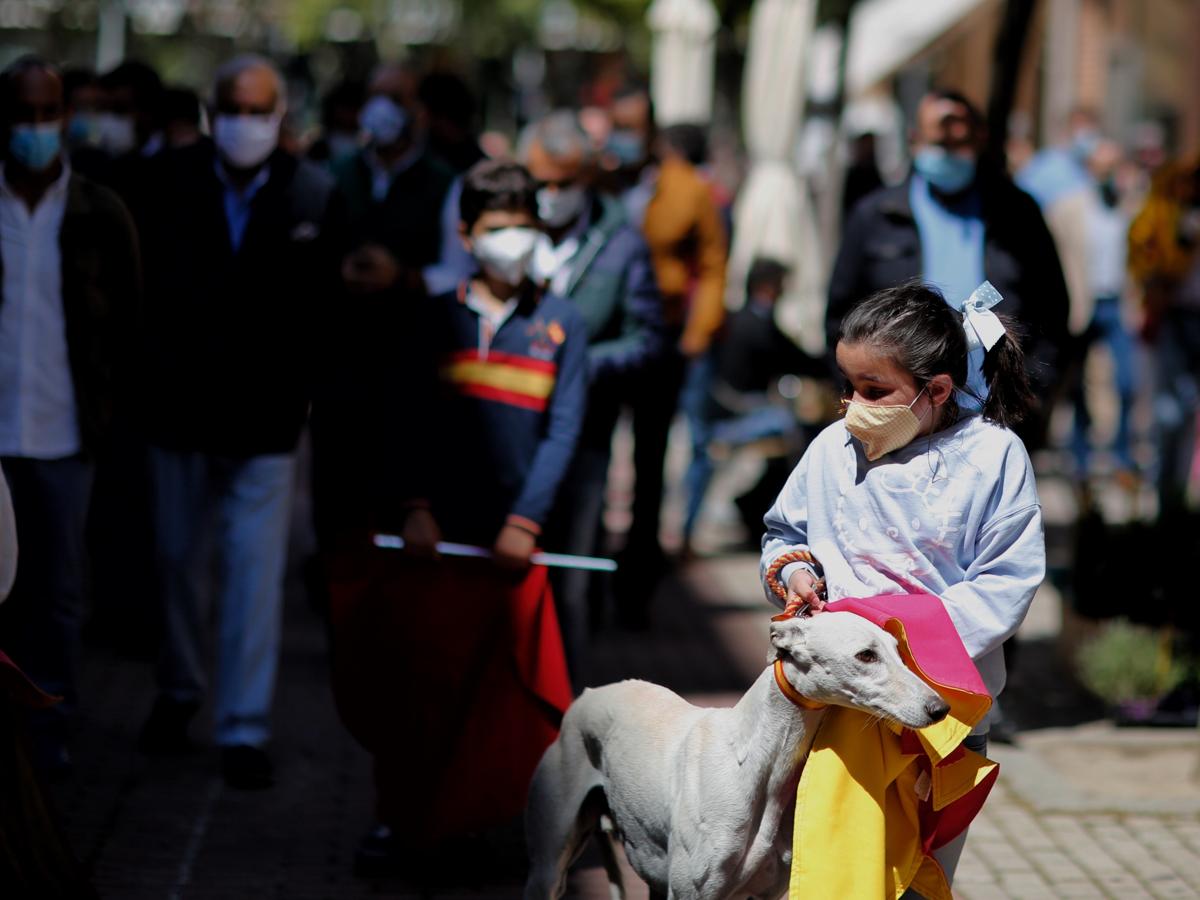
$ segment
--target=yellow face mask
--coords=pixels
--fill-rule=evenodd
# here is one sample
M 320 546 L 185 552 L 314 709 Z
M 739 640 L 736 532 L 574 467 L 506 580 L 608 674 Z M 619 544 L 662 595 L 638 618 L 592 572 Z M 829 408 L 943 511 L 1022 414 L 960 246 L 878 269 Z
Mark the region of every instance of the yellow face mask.
M 874 461 L 885 455 L 910 443 L 918 435 L 922 421 L 912 411 L 912 407 L 924 392 L 924 387 L 910 404 L 879 406 L 853 401 L 848 401 L 844 424 L 848 431 L 862 443 L 868 461 Z

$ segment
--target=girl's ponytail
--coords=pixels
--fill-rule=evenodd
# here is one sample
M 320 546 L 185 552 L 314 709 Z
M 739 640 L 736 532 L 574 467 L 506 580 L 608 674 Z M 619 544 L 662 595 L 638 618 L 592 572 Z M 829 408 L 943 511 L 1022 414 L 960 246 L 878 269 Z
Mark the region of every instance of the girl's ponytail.
M 1013 428 L 1027 417 L 1035 408 L 1037 401 L 1030 384 L 1019 339 L 1019 333 L 1013 321 L 1007 317 L 1000 317 L 1006 332 L 986 354 L 983 365 L 983 374 L 989 392 L 982 411 L 983 417 L 1004 427 Z

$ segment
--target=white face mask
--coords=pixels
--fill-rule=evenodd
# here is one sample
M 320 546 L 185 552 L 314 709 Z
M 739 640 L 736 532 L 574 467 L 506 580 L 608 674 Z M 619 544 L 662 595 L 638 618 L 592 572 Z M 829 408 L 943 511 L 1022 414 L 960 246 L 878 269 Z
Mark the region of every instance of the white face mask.
M 924 391 L 923 387 L 910 404 L 881 406 L 852 401 L 848 402 L 845 420 L 845 428 L 862 443 L 868 461 L 874 461 L 885 455 L 910 443 L 917 435 L 921 426 L 921 419 L 911 410 Z
M 100 147 L 113 157 L 123 156 L 133 150 L 136 145 L 136 130 L 134 120 L 132 116 L 104 112 L 97 115 L 95 125 L 98 133 L 97 138 Z
M 583 211 L 587 201 L 586 191 L 581 186 L 573 185 L 555 190 L 543 188 L 537 192 L 539 219 L 551 228 L 560 228 L 576 220 Z
M 530 261 L 539 237 L 539 231 L 526 227 L 510 227 L 484 234 L 474 240 L 473 254 L 485 272 L 491 277 L 510 285 L 519 285 L 527 276 Z
M 246 169 L 260 165 L 278 147 L 279 129 L 282 118 L 280 113 L 265 115 L 236 115 L 218 114 L 213 121 L 213 139 L 223 159 L 233 168 Z

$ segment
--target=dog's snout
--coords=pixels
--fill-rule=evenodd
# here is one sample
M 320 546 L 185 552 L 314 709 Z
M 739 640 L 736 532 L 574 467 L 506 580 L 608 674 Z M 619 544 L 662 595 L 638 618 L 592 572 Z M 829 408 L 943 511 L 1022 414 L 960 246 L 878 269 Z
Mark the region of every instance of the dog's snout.
M 949 704 L 939 695 L 926 701 L 925 706 L 926 711 L 933 723 L 942 721 L 948 714 L 950 710 Z

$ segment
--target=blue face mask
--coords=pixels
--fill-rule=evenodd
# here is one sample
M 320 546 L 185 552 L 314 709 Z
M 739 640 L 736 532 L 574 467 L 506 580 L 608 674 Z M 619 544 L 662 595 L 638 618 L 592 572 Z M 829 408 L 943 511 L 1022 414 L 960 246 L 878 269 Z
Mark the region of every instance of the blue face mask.
M 395 144 L 410 131 L 410 116 L 407 110 L 390 97 L 385 95 L 375 95 L 367 102 L 360 114 L 360 122 L 362 127 L 376 145 L 385 146 Z
M 614 156 L 622 166 L 633 166 L 642 162 L 645 158 L 645 143 L 641 135 L 635 131 L 627 129 L 614 129 L 609 135 L 605 147 L 606 151 Z
M 101 122 L 97 114 L 88 112 L 81 112 L 70 117 L 67 124 L 66 139 L 67 146 L 78 147 L 84 146 L 99 147 L 102 139 Z
M 32 171 L 44 171 L 58 158 L 61 148 L 61 122 L 51 122 L 38 125 L 20 124 L 12 126 L 8 148 L 10 156 L 21 165 Z
M 1101 140 L 1100 133 L 1093 129 L 1085 128 L 1076 132 L 1070 143 L 1070 151 L 1080 163 L 1086 163 L 1099 147 Z
M 976 160 L 972 157 L 948 153 L 943 147 L 932 146 L 920 148 L 914 156 L 913 163 L 915 171 L 940 192 L 946 194 L 957 194 L 972 184 L 976 174 Z

